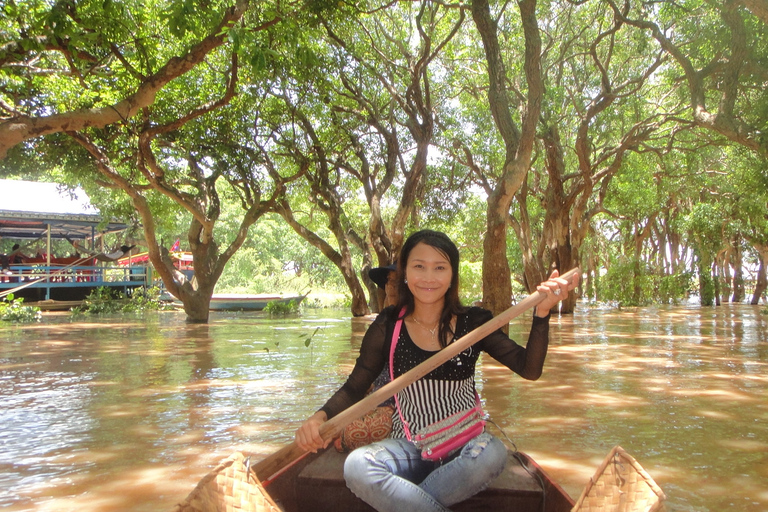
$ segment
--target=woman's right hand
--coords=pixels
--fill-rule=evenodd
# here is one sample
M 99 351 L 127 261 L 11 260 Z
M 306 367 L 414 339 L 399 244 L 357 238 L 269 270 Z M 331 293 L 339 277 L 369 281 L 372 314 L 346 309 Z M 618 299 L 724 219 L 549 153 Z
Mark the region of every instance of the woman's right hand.
M 319 411 L 306 420 L 296 432 L 295 439 L 298 446 L 305 451 L 316 453 L 318 449 L 324 448 L 330 443 L 331 439 L 324 441 L 319 431 L 321 425 L 327 421 L 327 414 L 323 411 Z

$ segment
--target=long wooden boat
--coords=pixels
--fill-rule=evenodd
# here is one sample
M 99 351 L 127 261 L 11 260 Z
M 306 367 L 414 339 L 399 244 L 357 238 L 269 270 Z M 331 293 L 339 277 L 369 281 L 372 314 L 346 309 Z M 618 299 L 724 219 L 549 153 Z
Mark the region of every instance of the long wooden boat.
M 265 294 L 213 294 L 211 298 L 209 309 L 212 310 L 235 311 L 260 311 L 266 308 L 270 302 L 275 302 L 288 305 L 292 300 L 298 306 L 307 295 L 287 295 Z
M 220 507 L 226 502 L 226 511 L 255 510 L 270 512 L 376 512 L 372 508 L 354 495 L 346 486 L 343 476 L 343 465 L 346 454 L 338 453 L 332 446 L 325 451 L 307 455 L 281 472 L 259 483 L 247 460 L 239 453 L 234 454 L 206 476 L 187 498 L 177 506 L 174 512 L 209 512 L 225 509 Z M 485 490 L 451 508 L 454 512 L 570 512 L 575 501 L 529 456 L 521 452 L 510 452 L 507 465 L 503 473 Z

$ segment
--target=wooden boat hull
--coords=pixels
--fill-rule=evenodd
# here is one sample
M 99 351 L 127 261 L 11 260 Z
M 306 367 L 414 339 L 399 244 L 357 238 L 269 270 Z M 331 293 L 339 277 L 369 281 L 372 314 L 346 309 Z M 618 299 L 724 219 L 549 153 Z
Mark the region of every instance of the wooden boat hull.
M 375 510 L 357 498 L 347 487 L 343 478 L 343 464 L 345 456 L 331 448 L 321 453 L 308 455 L 276 476 L 263 483 L 268 493 L 285 512 L 370 512 Z M 452 507 L 454 512 L 513 512 L 570 512 L 575 501 L 556 483 L 525 453 L 510 454 L 506 469 L 488 488 L 469 499 Z M 522 465 L 529 467 L 527 472 Z
M 345 512 L 369 512 L 374 510 L 353 495 L 346 487 L 343 476 L 344 455 L 331 448 L 317 454 L 304 454 L 287 467 L 259 482 L 257 474 L 262 470 L 277 471 L 280 466 L 258 463 L 253 465 L 239 452 L 233 454 L 202 479 L 185 500 L 177 505 L 173 512 L 211 512 L 223 510 L 278 512 L 320 512 L 341 510 Z M 489 488 L 463 502 L 453 505 L 451 509 L 457 512 L 586 512 L 623 511 L 665 512 L 665 494 L 636 460 L 617 445 L 605 459 L 576 502 L 528 456 L 522 452 L 509 453 L 509 460 L 504 472 L 490 484 Z
M 209 309 L 216 311 L 260 311 L 266 308 L 270 302 L 277 302 L 283 304 L 287 304 L 293 301 L 298 305 L 306 297 L 300 295 L 288 296 L 268 294 L 255 294 L 251 295 L 235 294 L 214 294 L 211 298 Z

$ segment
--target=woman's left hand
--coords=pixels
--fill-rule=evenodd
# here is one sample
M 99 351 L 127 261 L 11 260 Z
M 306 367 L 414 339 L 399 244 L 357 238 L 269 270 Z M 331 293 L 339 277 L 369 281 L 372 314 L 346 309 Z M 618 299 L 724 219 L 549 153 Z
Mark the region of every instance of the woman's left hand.
M 543 282 L 537 286 L 537 291 L 546 294 L 546 298 L 536 306 L 536 315 L 543 318 L 547 316 L 552 308 L 560 301 L 568 297 L 569 293 L 578 286 L 579 278 L 579 274 L 574 274 L 569 281 L 560 277 L 558 271 L 554 270 L 547 281 Z

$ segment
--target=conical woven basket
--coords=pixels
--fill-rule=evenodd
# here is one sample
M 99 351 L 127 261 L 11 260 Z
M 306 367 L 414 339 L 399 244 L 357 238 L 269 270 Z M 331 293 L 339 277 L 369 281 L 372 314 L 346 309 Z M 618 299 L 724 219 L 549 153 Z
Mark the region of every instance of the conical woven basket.
M 663 503 L 666 497 L 660 488 L 636 460 L 620 447 L 616 445 L 605 459 L 585 488 L 571 512 L 658 512 L 666 510 Z
M 242 453 L 237 452 L 226 459 L 200 481 L 196 488 L 191 492 L 187 498 L 176 506 L 173 512 L 281 512 L 280 508 L 276 505 L 248 466 Z

